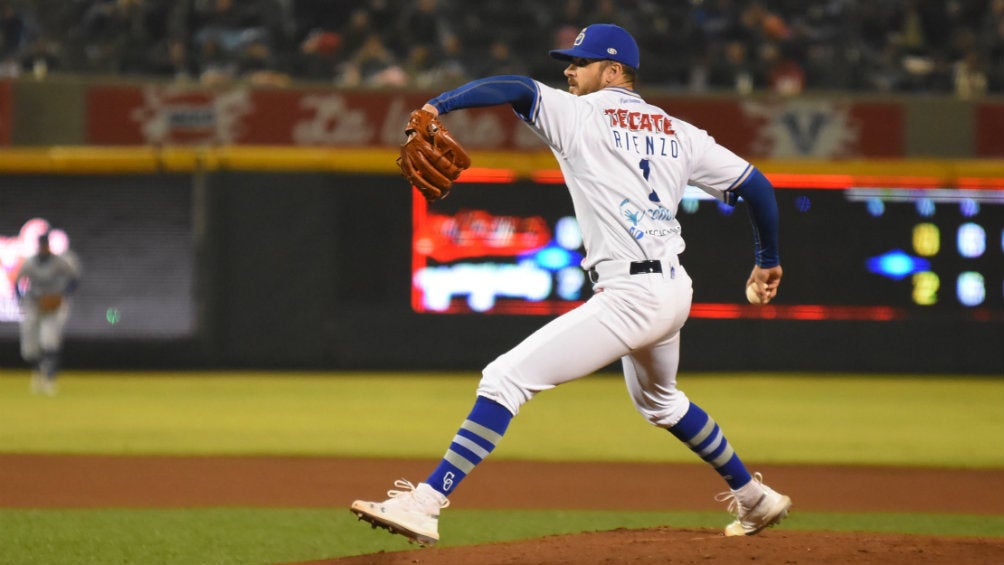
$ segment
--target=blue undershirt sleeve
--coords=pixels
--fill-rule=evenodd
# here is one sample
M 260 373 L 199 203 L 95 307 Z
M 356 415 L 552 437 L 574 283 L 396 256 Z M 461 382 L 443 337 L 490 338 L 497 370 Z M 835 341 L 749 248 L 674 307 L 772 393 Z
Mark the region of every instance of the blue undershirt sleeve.
M 529 77 L 514 75 L 500 75 L 475 80 L 452 90 L 443 93 L 427 102 L 434 106 L 443 114 L 457 109 L 510 104 L 519 115 L 525 119 L 530 115 L 538 96 L 538 87 L 536 82 Z
M 774 193 L 774 187 L 770 182 L 759 170 L 755 168 L 744 182 L 732 190 L 736 196 L 741 197 L 747 204 L 748 210 L 754 233 L 755 257 L 755 264 L 763 268 L 770 268 L 780 265 L 778 245 L 778 211 Z

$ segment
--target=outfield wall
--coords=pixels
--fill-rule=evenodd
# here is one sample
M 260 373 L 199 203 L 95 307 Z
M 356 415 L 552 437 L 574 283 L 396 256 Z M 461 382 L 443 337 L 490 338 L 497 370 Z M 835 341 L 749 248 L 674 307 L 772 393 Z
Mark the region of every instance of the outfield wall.
M 30 77 L 0 81 L 0 146 L 35 147 L 59 145 L 90 146 L 275 146 L 356 148 L 392 147 L 400 143 L 400 130 L 411 108 L 418 107 L 437 92 L 335 89 L 326 84 L 298 84 L 283 88 L 254 87 L 241 82 L 211 88 L 192 83 L 118 78 L 98 79 L 51 74 L 41 81 Z M 700 125 L 728 147 L 750 159 L 942 158 L 1004 158 L 1004 98 L 997 96 L 969 100 L 937 95 L 901 96 L 812 91 L 796 97 L 781 97 L 764 92 L 743 96 L 641 89 L 647 100 L 667 109 L 674 117 Z M 482 151 L 537 151 L 544 145 L 504 107 L 472 109 L 446 117 L 447 125 L 468 147 Z M 565 87 L 559 74 L 555 76 L 556 87 Z
M 413 308 L 413 192 L 393 170 L 393 151 L 265 147 L 180 149 L 55 147 L 41 150 L 9 149 L 0 153 L 0 235 L 11 240 L 28 217 L 43 216 L 56 228 L 66 228 L 86 269 L 67 341 L 67 363 L 69 367 L 156 368 L 454 369 L 477 370 L 551 318 L 547 315 L 421 314 Z M 953 290 L 946 283 L 938 305 L 919 308 L 901 288 L 906 283 L 860 273 L 860 262 L 876 239 L 902 240 L 903 223 L 856 218 L 853 225 L 831 213 L 807 214 L 801 182 L 825 187 L 808 193 L 814 206 L 843 206 L 837 195 L 847 186 L 895 186 L 957 187 L 956 192 L 990 198 L 979 212 L 989 230 L 987 270 L 1003 262 L 1004 206 L 991 204 L 1004 189 L 1004 163 L 996 160 L 763 161 L 757 164 L 779 185 L 782 225 L 786 278 L 777 307 L 766 311 L 729 303 L 714 294 L 740 288 L 748 271 L 751 243 L 745 218 L 719 217 L 712 207 L 683 222 L 689 248 L 683 259 L 696 281 L 695 313 L 683 333 L 683 370 L 763 370 L 1004 373 L 1004 282 L 988 279 L 986 302 L 968 309 L 949 305 Z M 553 162 L 548 154 L 475 153 L 481 179 L 492 179 L 500 191 L 545 178 Z M 19 368 L 15 323 L 0 321 L 0 364 Z M 846 264 L 847 277 L 827 276 L 828 269 Z M 459 184 L 455 200 L 476 185 Z M 944 234 L 944 247 L 953 245 L 951 234 Z

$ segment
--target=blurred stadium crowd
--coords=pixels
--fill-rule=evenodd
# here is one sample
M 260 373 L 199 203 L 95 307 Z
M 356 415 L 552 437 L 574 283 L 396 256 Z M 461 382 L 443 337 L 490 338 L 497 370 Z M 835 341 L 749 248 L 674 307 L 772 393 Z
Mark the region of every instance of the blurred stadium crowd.
M 158 77 L 213 84 L 235 81 L 280 85 L 295 81 L 322 81 L 349 87 L 442 89 L 479 76 L 510 73 L 528 74 L 551 84 L 563 84 L 560 65 L 547 57 L 548 49 L 568 46 L 583 26 L 597 22 L 619 23 L 634 34 L 642 47 L 641 85 L 692 92 L 719 91 L 797 93 L 809 90 L 954 94 L 965 98 L 1004 93 L 1004 0 L 676 0 L 0 0 L 1 77 L 52 73 Z

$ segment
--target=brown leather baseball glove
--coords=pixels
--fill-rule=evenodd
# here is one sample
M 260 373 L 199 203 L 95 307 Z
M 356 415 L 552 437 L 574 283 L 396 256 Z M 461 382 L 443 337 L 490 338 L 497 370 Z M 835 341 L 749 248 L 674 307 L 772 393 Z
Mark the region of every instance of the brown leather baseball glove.
M 54 294 L 41 294 L 37 299 L 38 311 L 45 313 L 52 312 L 58 309 L 62 303 L 62 296 L 59 294 L 52 293 Z
M 432 202 L 446 197 L 462 171 L 470 167 L 471 162 L 467 153 L 435 115 L 420 109 L 412 112 L 405 130 L 407 140 L 401 147 L 397 163 L 405 177 L 420 191 L 427 201 Z

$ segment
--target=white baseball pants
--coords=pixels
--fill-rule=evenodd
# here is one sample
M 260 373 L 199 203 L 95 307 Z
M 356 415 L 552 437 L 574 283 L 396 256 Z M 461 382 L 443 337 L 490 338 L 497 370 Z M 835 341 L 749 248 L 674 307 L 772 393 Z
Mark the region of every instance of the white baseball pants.
M 629 261 L 605 261 L 596 266 L 595 294 L 583 305 L 553 320 L 532 334 L 514 348 L 496 359 L 484 369 L 477 393 L 503 405 L 515 416 L 521 406 L 537 393 L 593 373 L 621 358 L 625 381 L 632 400 L 639 412 L 654 425 L 669 428 L 681 419 L 689 407 L 689 399 L 675 386 L 679 362 L 680 331 L 688 316 L 692 300 L 692 280 L 676 259 L 662 260 L 662 273 L 629 274 Z

